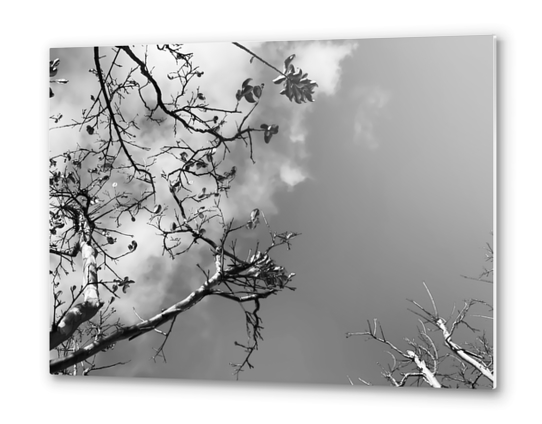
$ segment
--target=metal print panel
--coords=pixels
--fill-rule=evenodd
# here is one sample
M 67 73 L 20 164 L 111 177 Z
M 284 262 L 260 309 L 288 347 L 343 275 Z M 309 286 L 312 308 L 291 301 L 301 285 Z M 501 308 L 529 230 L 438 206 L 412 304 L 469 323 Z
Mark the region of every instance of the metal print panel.
M 352 40 L 148 45 L 51 49 L 50 65 L 49 194 L 50 270 L 50 373 L 57 375 L 143 377 L 298 383 L 327 383 L 360 386 L 375 385 L 478 389 L 495 388 L 494 259 L 495 39 L 489 36 Z

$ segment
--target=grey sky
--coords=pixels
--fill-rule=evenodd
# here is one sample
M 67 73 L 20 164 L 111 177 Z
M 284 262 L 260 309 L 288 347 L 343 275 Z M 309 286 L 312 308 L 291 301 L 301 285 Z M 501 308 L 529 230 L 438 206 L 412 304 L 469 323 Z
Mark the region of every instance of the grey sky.
M 275 230 L 302 232 L 290 251 L 280 250 L 273 257 L 296 275 L 296 292 L 284 292 L 263 303 L 264 339 L 252 360 L 256 368 L 241 374 L 241 380 L 348 384 L 347 374 L 384 385 L 377 362 L 388 361 L 384 348 L 362 338 L 345 339 L 345 332 L 366 330 L 366 321 L 379 318 L 388 338 L 400 344 L 403 337 L 416 337 L 416 317 L 408 311 L 407 297 L 428 304 L 422 281 L 426 281 L 442 311 L 451 311 L 454 303 L 459 306 L 466 297 L 492 301 L 493 287 L 460 278 L 461 274 L 477 276 L 484 265 L 484 244 L 491 241 L 493 225 L 493 38 L 489 36 L 361 40 L 329 43 L 270 43 L 254 47 L 260 55 L 279 65 L 288 54 L 299 53 L 300 66 L 324 86 L 314 105 L 290 105 L 286 98 L 276 95 L 262 104 L 256 118 L 279 123 L 283 131 L 268 145 L 258 144 L 257 165 L 245 169 L 239 178 L 240 188 L 232 199 L 231 212 L 243 218 L 254 207 L 261 207 Z M 129 343 L 125 341 L 101 359 L 105 362 L 132 358 L 131 364 L 102 372 L 106 375 L 216 379 L 232 379 L 229 363 L 241 360 L 243 352 L 232 343 L 245 340 L 243 310 L 223 299 L 209 299 L 180 317 L 166 349 L 168 364 L 149 361 L 157 336 L 145 335 Z M 196 278 L 189 259 L 164 265 L 162 257 L 139 257 L 138 282 L 133 294 L 139 303 L 150 293 L 162 302 L 145 311 L 151 313 L 188 294 L 192 283 L 179 285 L 179 275 L 190 281 Z M 72 61 L 76 55 L 91 61 L 91 49 L 53 51 L 74 74 L 87 74 L 92 62 Z M 247 57 L 241 56 L 244 66 L 239 72 L 251 72 L 269 84 L 275 74 L 256 65 L 246 68 Z M 227 75 L 222 82 L 236 84 L 245 76 Z M 243 166 L 246 151 L 237 150 L 232 156 Z M 68 107 L 60 92 L 58 108 Z M 491 333 L 491 324 L 482 322 L 478 325 Z M 123 312 L 127 316 L 133 303 L 126 302 Z M 206 45 L 196 45 L 203 56 Z M 210 88 L 221 89 L 209 79 Z M 265 240 L 265 228 L 258 233 Z

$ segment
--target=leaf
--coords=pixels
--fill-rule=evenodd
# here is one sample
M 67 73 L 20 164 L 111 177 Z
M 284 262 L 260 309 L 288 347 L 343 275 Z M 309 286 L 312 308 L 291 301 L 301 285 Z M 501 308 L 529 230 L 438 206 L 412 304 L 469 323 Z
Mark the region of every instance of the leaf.
M 282 75 L 281 75 L 271 81 L 273 82 L 273 83 L 278 85 L 279 84 L 283 83 L 286 79 L 286 76 Z
M 242 99 L 243 95 L 241 90 L 237 90 L 236 97 L 237 101 L 240 101 Z
M 273 134 L 277 134 L 279 130 L 279 126 L 274 124 L 269 127 L 269 131 Z
M 250 103 L 255 103 L 257 101 L 254 97 L 252 92 L 249 92 L 245 94 L 245 99 Z
M 259 223 L 260 210 L 257 208 L 256 208 L 251 212 L 250 219 L 247 223 L 246 226 L 248 229 L 252 229 L 256 228 L 258 223 Z
M 94 133 L 94 128 L 92 126 L 88 125 L 86 126 L 86 130 L 89 135 L 93 135 Z
M 171 231 L 175 231 L 177 227 L 177 224 L 174 222 L 172 222 L 171 227 Z
M 289 67 L 291 63 L 295 58 L 295 54 L 292 54 L 286 59 L 284 63 L 284 67 L 285 71 L 288 70 Z
M 50 77 L 54 77 L 57 73 L 60 60 L 59 58 L 54 59 L 56 60 L 50 61 Z
M 50 98 L 54 97 L 54 93 L 50 87 L 49 99 Z
M 291 77 L 295 83 L 299 83 L 302 78 L 303 73 L 302 69 L 298 68 L 291 76 Z
M 244 96 L 248 93 L 251 93 L 253 91 L 254 87 L 255 86 L 249 85 L 247 85 L 242 89 L 241 94 L 242 92 L 242 96 Z
M 246 86 L 250 83 L 251 80 L 252 82 L 252 78 L 249 78 L 245 80 L 242 84 L 242 86 L 243 90 L 244 90 Z
M 266 124 L 261 124 L 260 127 L 262 129 L 267 130 L 269 126 Z
M 262 94 L 262 90 L 261 86 L 255 86 L 253 90 L 253 93 L 256 98 L 260 98 Z
M 205 197 L 206 193 L 206 187 L 203 187 L 201 191 L 198 195 L 197 198 L 199 199 L 203 199 Z
M 274 134 L 269 131 L 265 131 L 264 136 L 264 140 L 267 145 L 270 141 L 273 135 Z
M 153 214 L 157 214 L 161 212 L 162 206 L 159 204 L 155 206 L 153 210 Z
M 299 89 L 298 89 L 296 85 L 292 86 L 294 97 L 296 103 L 301 104 L 303 99 L 302 95 Z

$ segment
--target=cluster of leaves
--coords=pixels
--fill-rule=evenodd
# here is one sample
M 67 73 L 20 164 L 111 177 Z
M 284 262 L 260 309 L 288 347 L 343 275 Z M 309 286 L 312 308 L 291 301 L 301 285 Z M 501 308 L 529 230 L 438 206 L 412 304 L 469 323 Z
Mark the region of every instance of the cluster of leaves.
M 318 84 L 314 81 L 308 78 L 308 73 L 304 73 L 302 69 L 294 66 L 292 62 L 295 58 L 294 53 L 285 60 L 284 65 L 283 73 L 272 81 L 275 84 L 283 84 L 283 88 L 280 92 L 281 95 L 285 95 L 290 101 L 294 100 L 298 104 L 304 103 L 308 100 L 310 102 L 314 102 L 314 91 Z
M 263 93 L 264 83 L 262 83 L 259 85 L 251 85 L 252 78 L 248 78 L 243 82 L 241 87 L 236 93 L 236 97 L 237 101 L 241 101 L 242 98 L 245 98 L 246 101 L 250 103 L 254 103 L 258 102 Z
M 113 293 L 114 293 L 120 288 L 122 289 L 123 293 L 126 293 L 130 285 L 135 283 L 136 282 L 127 276 L 122 279 L 116 279 L 114 280 L 111 288 Z
M 264 132 L 264 140 L 266 144 L 269 143 L 273 135 L 277 134 L 279 130 L 279 126 L 275 124 L 269 125 L 265 124 L 261 124 L 260 128 L 265 131 Z
M 250 219 L 247 223 L 246 226 L 248 229 L 255 229 L 259 223 L 260 222 L 259 217 L 260 219 L 260 210 L 256 208 L 251 212 Z
M 49 70 L 50 78 L 52 78 L 56 76 L 60 62 L 60 61 L 59 57 L 49 62 Z M 69 81 L 65 79 L 55 79 L 50 81 L 50 83 L 65 84 L 67 84 Z M 50 87 L 49 98 L 54 97 L 54 93 L 52 89 Z

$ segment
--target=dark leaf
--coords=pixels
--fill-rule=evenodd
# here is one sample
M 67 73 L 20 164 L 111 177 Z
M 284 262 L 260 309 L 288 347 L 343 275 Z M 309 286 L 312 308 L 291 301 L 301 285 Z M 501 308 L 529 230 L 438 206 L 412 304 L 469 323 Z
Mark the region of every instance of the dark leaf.
M 253 93 L 256 98 L 260 98 L 262 93 L 262 90 L 261 86 L 255 86 L 253 90 Z
M 242 90 L 242 96 L 244 96 L 248 93 L 252 93 L 254 86 L 250 85 L 246 85 Z
M 250 83 L 251 80 L 252 82 L 252 78 L 249 78 L 245 80 L 242 84 L 242 86 L 243 90 L 244 90 L 246 86 Z
M 255 103 L 257 101 L 254 97 L 252 92 L 249 92 L 245 94 L 245 99 L 250 103 Z

